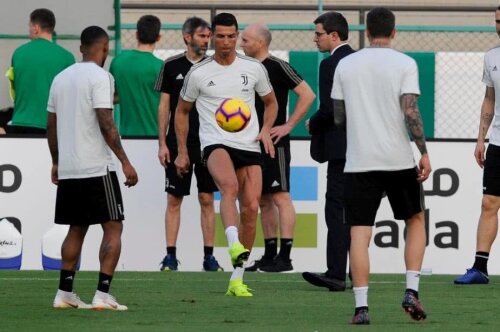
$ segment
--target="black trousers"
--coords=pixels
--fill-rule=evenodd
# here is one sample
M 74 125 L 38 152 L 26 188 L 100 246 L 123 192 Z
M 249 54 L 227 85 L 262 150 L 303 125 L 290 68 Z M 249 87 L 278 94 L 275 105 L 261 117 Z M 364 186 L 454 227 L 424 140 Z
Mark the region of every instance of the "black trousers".
M 325 213 L 326 224 L 328 229 L 327 240 L 327 270 L 326 275 L 331 278 L 335 278 L 345 281 L 346 277 L 347 261 L 350 244 L 350 227 L 345 223 L 344 212 L 344 170 L 345 160 L 328 161 Z

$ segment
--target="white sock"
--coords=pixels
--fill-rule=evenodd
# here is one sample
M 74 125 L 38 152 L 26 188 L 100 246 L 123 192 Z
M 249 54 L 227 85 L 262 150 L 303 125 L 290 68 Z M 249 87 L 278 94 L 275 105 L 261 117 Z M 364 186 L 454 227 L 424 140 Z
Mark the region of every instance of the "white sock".
M 236 267 L 232 273 L 230 280 L 234 280 L 238 279 L 243 280 L 243 276 L 245 271 L 245 268 L 243 267 Z
M 411 289 L 417 292 L 418 292 L 419 289 L 420 273 L 419 271 L 406 271 L 406 287 L 407 289 Z
M 235 226 L 230 226 L 225 229 L 226 238 L 227 236 L 228 246 L 231 247 L 234 243 L 238 243 L 240 242 L 238 236 L 238 228 Z
M 368 294 L 368 286 L 364 286 L 366 287 L 353 287 L 353 290 L 355 298 L 355 306 L 356 308 L 363 307 L 368 307 L 368 300 L 367 302 Z

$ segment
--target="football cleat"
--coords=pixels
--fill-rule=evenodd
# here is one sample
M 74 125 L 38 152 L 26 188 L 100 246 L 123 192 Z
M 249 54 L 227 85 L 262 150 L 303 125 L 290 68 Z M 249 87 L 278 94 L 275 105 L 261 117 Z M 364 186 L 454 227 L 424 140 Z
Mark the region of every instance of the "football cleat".
M 467 269 L 466 273 L 462 276 L 454 280 L 455 285 L 456 284 L 488 284 L 489 282 L 489 277 L 485 274 L 477 269 L 473 268 L 469 269 Z
M 66 308 L 83 309 L 90 309 L 91 305 L 87 304 L 80 300 L 79 296 L 73 292 L 68 292 L 58 289 L 55 297 L 53 303 L 53 308 L 60 309 Z
M 236 242 L 228 249 L 231 260 L 233 267 L 243 267 L 243 265 L 248 259 L 250 255 L 250 251 L 244 247 L 240 242 L 236 243 Z
M 122 305 L 117 302 L 115 297 L 107 293 L 102 292 L 98 290 L 97 290 L 94 296 L 92 303 L 92 309 L 100 311 L 101 310 L 112 310 L 123 311 L 128 310 L 128 306 Z
M 243 284 L 242 280 L 240 279 L 236 279 L 234 280 L 230 280 L 229 283 L 228 289 L 225 295 L 227 296 L 246 297 L 251 297 L 254 295 L 250 292 L 251 290 L 247 285 Z

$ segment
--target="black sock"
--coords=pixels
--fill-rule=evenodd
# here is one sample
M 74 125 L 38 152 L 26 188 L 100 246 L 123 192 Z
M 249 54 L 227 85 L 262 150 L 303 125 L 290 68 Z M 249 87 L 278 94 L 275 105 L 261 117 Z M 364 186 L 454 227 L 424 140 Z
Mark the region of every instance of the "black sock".
M 364 309 L 367 311 L 368 311 L 368 306 L 362 306 L 360 307 L 356 307 L 355 310 L 355 314 L 356 316 L 359 312 L 360 311 Z
M 73 288 L 73 284 L 75 275 L 75 271 L 64 270 L 60 270 L 60 272 L 59 289 L 68 292 L 72 292 Z
M 277 254 L 277 238 L 271 238 L 267 239 L 264 239 L 265 247 L 264 257 L 270 259 L 274 258 Z
M 169 254 L 175 257 L 176 257 L 176 246 L 167 246 L 167 255 L 169 255 Z
M 290 255 L 293 244 L 293 239 L 280 238 L 280 250 L 279 254 L 284 260 L 289 261 L 290 259 Z
M 404 291 L 407 292 L 409 292 L 413 294 L 417 299 L 419 298 L 419 294 L 418 291 L 408 288 Z
M 214 250 L 213 246 L 204 246 L 204 257 L 205 259 L 208 258 L 208 257 L 213 255 L 213 250 Z
M 97 289 L 98 290 L 105 293 L 109 293 L 109 290 L 111 283 L 113 277 L 104 273 L 100 272 L 99 275 L 99 280 L 98 284 Z
M 487 269 L 487 265 L 489 257 L 489 253 L 487 252 L 483 252 L 477 251 L 475 257 L 475 261 L 473 267 L 474 268 L 482 272 L 487 275 L 488 275 Z

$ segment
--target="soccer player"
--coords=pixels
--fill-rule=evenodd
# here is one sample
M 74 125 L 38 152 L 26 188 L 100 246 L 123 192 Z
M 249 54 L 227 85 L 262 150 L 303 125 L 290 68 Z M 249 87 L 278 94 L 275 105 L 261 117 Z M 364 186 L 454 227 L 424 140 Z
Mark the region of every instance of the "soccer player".
M 160 93 L 154 90 L 154 85 L 162 66 L 163 62 L 153 54 L 156 44 L 160 38 L 161 21 L 155 16 L 151 15 L 145 15 L 138 20 L 136 36 L 137 40 L 137 49 L 125 51 L 112 60 L 110 71 L 115 79 L 117 100 L 114 101 L 120 104 L 120 123 L 119 130 L 121 135 L 130 136 L 156 136 L 158 127 L 156 119 L 156 113 L 160 98 Z
M 197 17 L 190 17 L 184 23 L 182 29 L 183 38 L 187 48 L 185 53 L 170 58 L 166 60 L 156 82 L 155 89 L 161 92 L 160 103 L 158 109 L 158 136 L 159 146 L 158 155 L 160 163 L 165 169 L 165 190 L 167 194 L 167 207 L 165 215 L 166 247 L 167 254 L 161 264 L 161 271 L 176 271 L 178 267 L 176 244 L 180 225 L 181 206 L 184 196 L 190 195 L 191 180 L 194 171 L 197 180 L 198 198 L 201 209 L 201 224 L 204 246 L 203 270 L 208 271 L 223 271 L 213 254 L 215 235 L 214 192 L 217 188 L 206 166 L 201 161 L 198 114 L 195 108 L 189 115 L 189 130 L 187 140 L 187 145 L 190 161 L 189 172 L 180 177 L 173 162 L 177 156 L 177 145 L 175 127 L 176 108 L 184 79 L 192 66 L 204 59 L 210 37 L 210 25 L 204 20 Z
M 419 289 L 420 271 L 426 244 L 425 224 L 422 182 L 428 178 L 431 168 L 426 146 L 422 120 L 417 101 L 420 93 L 417 64 L 412 58 L 391 48 L 391 43 L 395 35 L 395 15 L 386 8 L 379 7 L 371 10 L 367 16 L 367 36 L 371 45 L 342 59 L 336 68 L 331 96 L 334 104 L 334 119 L 337 125 L 346 126 L 347 146 L 345 171 L 345 218 L 351 229 L 350 263 L 355 301 L 355 311 L 351 324 L 369 324 L 368 301 L 369 255 L 368 249 L 377 211 L 384 193 L 386 193 L 396 219 L 405 220 L 407 233 L 405 246 L 406 286 L 402 304 L 403 309 L 415 320 L 426 319 L 426 314 L 419 300 Z M 412 137 L 421 155 L 418 168 L 415 163 L 408 132 Z
M 263 188 L 260 202 L 262 226 L 264 235 L 265 251 L 261 259 L 255 261 L 253 265 L 246 268 L 246 271 L 283 272 L 293 271 L 290 254 L 292 248 L 295 222 L 295 210 L 289 193 L 290 189 L 290 139 L 289 134 L 294 127 L 305 116 L 314 100 L 315 96 L 310 87 L 288 63 L 269 54 L 269 46 L 273 37 L 267 26 L 260 24 L 251 24 L 243 30 L 241 40 L 241 47 L 247 56 L 255 58 L 261 62 L 267 70 L 278 104 L 278 115 L 271 132 L 275 147 L 276 158 L 271 158 L 266 153 L 263 157 Z M 291 89 L 299 97 L 291 116 L 287 120 L 288 93 Z M 259 123 L 263 123 L 264 113 L 264 105 L 257 97 L 255 102 Z M 277 245 L 278 223 L 280 228 L 280 247 L 279 256 L 277 252 Z
M 483 195 L 480 215 L 476 237 L 476 251 L 474 264 L 465 274 L 454 281 L 455 284 L 487 284 L 489 281 L 487 265 L 490 251 L 498 231 L 498 211 L 500 207 L 500 184 L 498 180 L 500 157 L 500 91 L 498 87 L 500 80 L 497 74 L 497 60 L 500 55 L 500 48 L 496 47 L 488 51 L 484 57 L 483 81 L 486 86 L 486 90 L 481 109 L 480 123 L 476 147 L 474 154 L 476 161 L 480 167 L 484 167 L 483 180 Z M 496 31 L 500 37 L 500 5 L 495 12 Z M 493 124 L 485 159 L 485 137 L 493 121 Z
M 29 32 L 31 41 L 17 48 L 13 54 L 12 59 L 13 76 L 12 78 L 15 95 L 14 104 L 14 111 L 11 124 L 5 128 L 7 133 L 30 134 L 46 134 L 47 116 L 46 109 L 50 86 L 54 77 L 64 69 L 75 63 L 74 56 L 62 47 L 52 42 L 52 37 L 56 23 L 55 15 L 48 8 L 35 9 L 30 15 Z
M 271 127 L 277 116 L 277 102 L 265 69 L 258 60 L 237 54 L 236 45 L 238 38 L 238 24 L 236 18 L 231 13 L 220 13 L 214 17 L 212 24 L 212 36 L 215 54 L 198 64 L 194 65 L 186 76 L 177 107 L 175 123 L 178 147 L 178 154 L 175 163 L 179 175 L 187 174 L 190 162 L 187 148 L 188 120 L 189 113 L 195 101 L 200 120 L 200 136 L 203 159 L 221 194 L 220 210 L 229 247 L 229 252 L 234 268 L 226 295 L 231 296 L 254 296 L 243 282 L 244 264 L 248 258 L 255 238 L 256 221 L 262 186 L 261 151 L 258 140 L 262 142 L 264 151 L 274 157 L 274 149 L 270 134 Z M 244 101 L 251 109 L 251 118 L 249 124 L 242 130 L 236 133 L 225 132 L 215 121 L 215 112 L 224 99 L 234 97 Z M 263 127 L 260 132 L 255 106 L 255 92 L 264 102 L 265 110 Z M 237 198 L 240 206 L 240 220 L 238 220 Z
M 109 292 L 115 268 L 120 256 L 123 213 L 123 203 L 112 154 L 120 161 L 126 179 L 125 186 L 134 186 L 138 180 L 136 172 L 122 147 L 119 135 L 113 120 L 113 99 L 114 81 L 112 75 L 102 68 L 107 57 L 109 48 L 109 37 L 101 27 L 91 26 L 84 29 L 81 34 L 81 51 L 83 55 L 83 61 L 72 65 L 56 76 L 51 87 L 48 105 L 48 118 L 47 129 L 48 143 L 52 159 L 51 181 L 57 185 L 57 192 L 55 214 L 55 223 L 69 225 L 69 230 L 61 248 L 62 258 L 59 286 L 53 304 L 53 308 L 65 308 L 127 310 L 127 306 L 119 304 Z M 83 302 L 73 291 L 73 284 L 77 263 L 81 253 L 83 242 L 89 226 L 100 223 L 103 230 L 103 237 L 99 252 L 100 268 L 98 285 L 91 306 Z
M 350 229 L 344 219 L 344 174 L 346 143 L 345 131 L 335 126 L 333 119 L 333 103 L 330 97 L 333 83 L 334 74 L 339 61 L 355 52 L 347 43 L 348 37 L 348 23 L 344 16 L 337 12 L 325 12 L 314 20 L 315 27 L 314 40 L 320 52 L 329 52 L 331 55 L 321 61 L 319 69 L 319 97 L 320 103 L 318 111 L 305 123 L 311 135 L 311 143 L 310 150 L 312 158 L 320 163 L 328 160 L 326 193 L 325 198 L 325 221 L 328 228 L 326 246 L 327 271 L 323 273 L 302 272 L 303 278 L 312 285 L 327 288 L 331 291 L 346 291 L 346 276 L 348 252 L 350 244 Z

